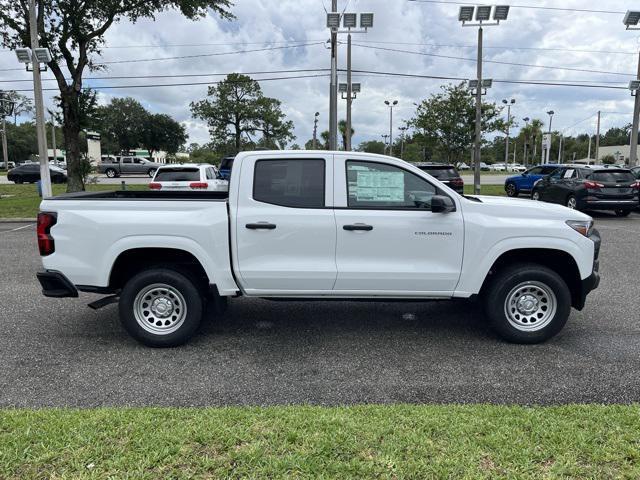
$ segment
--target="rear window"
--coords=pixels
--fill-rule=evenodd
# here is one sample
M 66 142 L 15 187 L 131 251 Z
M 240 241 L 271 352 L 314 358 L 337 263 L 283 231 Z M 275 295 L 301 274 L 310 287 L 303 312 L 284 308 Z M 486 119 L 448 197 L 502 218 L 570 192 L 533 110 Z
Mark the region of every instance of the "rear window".
M 618 183 L 627 183 L 635 181 L 634 175 L 629 171 L 598 171 L 593 173 L 588 177 L 595 181 L 603 182 Z
M 200 173 L 199 169 L 195 168 L 173 168 L 171 169 L 160 169 L 157 173 L 154 180 L 162 182 L 173 181 L 200 181 Z
M 430 166 L 419 166 L 420 169 L 426 172 L 435 178 L 440 180 L 445 179 L 445 180 L 459 177 L 458 172 L 452 167 Z
M 325 160 L 258 160 L 255 165 L 253 198 L 257 201 L 288 207 L 305 208 L 320 208 L 325 206 Z
M 222 169 L 226 170 L 230 170 L 232 168 L 234 160 L 234 158 L 223 158 L 221 161 L 219 168 Z

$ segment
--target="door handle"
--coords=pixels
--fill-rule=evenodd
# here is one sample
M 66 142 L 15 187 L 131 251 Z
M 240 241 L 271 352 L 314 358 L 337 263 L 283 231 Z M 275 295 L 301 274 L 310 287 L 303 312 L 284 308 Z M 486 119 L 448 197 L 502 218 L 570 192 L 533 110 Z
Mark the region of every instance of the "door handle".
M 351 225 L 345 225 L 344 224 L 343 229 L 347 231 L 369 231 L 373 230 L 373 226 L 364 224 L 353 224 Z
M 261 222 L 257 223 L 252 223 L 246 224 L 246 228 L 248 229 L 255 230 L 259 229 L 272 230 L 276 228 L 276 225 L 271 223 L 265 222 Z

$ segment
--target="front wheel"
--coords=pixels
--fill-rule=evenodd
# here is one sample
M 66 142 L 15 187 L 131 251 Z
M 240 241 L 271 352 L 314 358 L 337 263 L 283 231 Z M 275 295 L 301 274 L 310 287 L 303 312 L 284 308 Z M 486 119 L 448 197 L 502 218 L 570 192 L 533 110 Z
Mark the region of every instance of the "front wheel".
M 531 199 L 535 201 L 540 201 L 541 199 L 541 195 L 539 191 L 540 190 L 534 189 L 531 195 Z
M 507 196 L 512 197 L 517 197 L 519 192 L 515 184 L 511 183 L 509 183 L 508 185 L 507 183 L 506 190 Z
M 119 304 L 120 319 L 127 332 L 142 344 L 152 347 L 174 347 L 186 343 L 195 333 L 201 322 L 203 310 L 203 300 L 200 292 L 193 280 L 184 274 L 170 269 L 158 268 L 141 272 L 129 280 L 124 287 L 121 294 Z
M 621 217 L 625 217 L 631 214 L 631 210 L 619 209 L 617 210 L 615 210 L 615 212 L 616 216 Z
M 149 177 L 152 178 L 154 177 L 156 170 L 157 169 L 151 169 L 147 172 Z
M 109 168 L 107 169 L 106 169 L 105 173 L 108 178 L 115 178 L 117 175 L 117 173 L 115 169 Z
M 566 206 L 571 209 L 576 209 L 577 207 L 577 201 L 575 196 L 570 194 L 566 201 Z
M 566 324 L 571 308 L 571 297 L 569 289 L 564 280 L 554 271 L 544 266 L 536 264 L 516 264 L 498 272 L 492 280 L 483 296 L 485 313 L 493 330 L 501 337 L 509 342 L 527 344 L 541 343 L 555 336 Z

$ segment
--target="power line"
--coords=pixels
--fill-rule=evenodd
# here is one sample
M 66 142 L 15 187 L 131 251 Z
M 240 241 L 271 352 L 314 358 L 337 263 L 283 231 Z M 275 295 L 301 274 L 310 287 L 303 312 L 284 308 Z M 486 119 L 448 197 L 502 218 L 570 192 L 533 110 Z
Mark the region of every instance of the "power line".
M 636 74 L 628 73 L 606 71 L 591 69 L 585 69 L 569 67 L 552 66 L 544 65 L 510 62 L 494 60 L 483 60 L 484 63 L 489 63 L 514 66 L 534 68 L 539 68 L 557 70 L 563 70 L 581 72 L 636 77 Z M 352 43 L 352 46 L 370 49 L 423 56 L 476 62 L 477 58 L 460 57 L 430 53 L 420 52 L 367 45 L 356 43 Z
M 538 10 L 561 11 L 573 12 L 590 13 L 613 14 L 625 14 L 625 11 L 598 10 L 592 9 L 584 9 L 564 7 L 553 7 L 532 5 L 520 4 L 510 4 L 509 6 L 512 8 L 533 9 Z M 453 0 L 407 0 L 416 3 L 444 4 L 455 5 L 476 5 L 476 3 L 465 2 L 461 2 Z

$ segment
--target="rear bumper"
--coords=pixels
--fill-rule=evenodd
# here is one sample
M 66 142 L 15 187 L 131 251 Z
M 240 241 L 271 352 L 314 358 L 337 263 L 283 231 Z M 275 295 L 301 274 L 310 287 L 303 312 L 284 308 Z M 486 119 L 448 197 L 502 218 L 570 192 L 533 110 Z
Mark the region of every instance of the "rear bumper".
M 632 210 L 638 207 L 639 203 L 638 199 L 630 199 L 628 200 L 585 200 L 581 203 L 584 209 L 605 210 Z
M 42 287 L 42 292 L 44 296 L 57 298 L 70 297 L 78 297 L 78 291 L 74 285 L 61 272 L 48 270 L 42 272 L 38 272 L 36 275 Z

